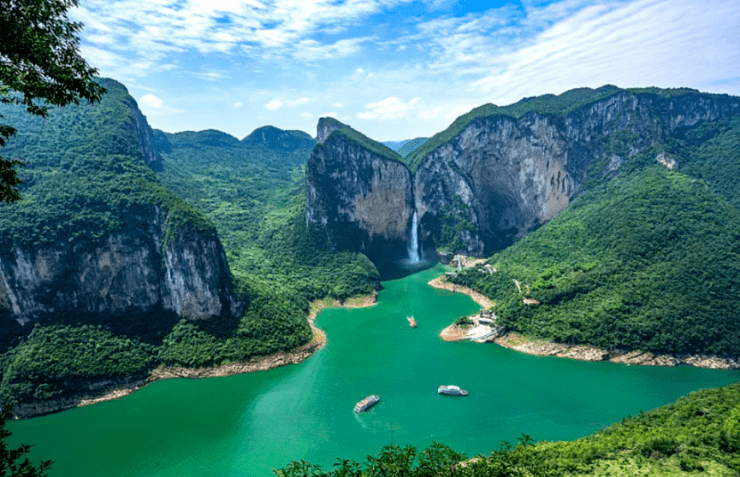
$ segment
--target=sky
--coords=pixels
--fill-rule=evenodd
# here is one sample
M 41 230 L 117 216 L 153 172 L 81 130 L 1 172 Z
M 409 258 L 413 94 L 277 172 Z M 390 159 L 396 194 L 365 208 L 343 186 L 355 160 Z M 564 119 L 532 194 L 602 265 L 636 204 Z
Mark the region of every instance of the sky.
M 80 34 L 82 55 L 103 75 L 125 84 L 153 127 L 169 132 L 217 129 L 241 138 L 263 125 L 300 130 L 315 136 L 318 118 L 330 115 L 379 141 L 428 137 L 445 129 L 458 116 L 487 102 L 505 106 L 526 97 L 609 84 L 625 87 L 689 87 L 708 92 L 740 95 L 740 10 L 736 0 L 541 0 L 505 1 L 423 0 L 82 0 L 69 17 L 86 25 Z

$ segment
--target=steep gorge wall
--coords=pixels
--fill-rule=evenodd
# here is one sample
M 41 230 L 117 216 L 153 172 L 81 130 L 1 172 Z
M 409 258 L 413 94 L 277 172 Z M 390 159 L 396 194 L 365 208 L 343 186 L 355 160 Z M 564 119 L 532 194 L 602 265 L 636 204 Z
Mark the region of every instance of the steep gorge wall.
M 318 141 L 307 164 L 307 220 L 323 227 L 329 234 L 329 240 L 334 248 L 350 248 L 367 254 L 379 267 L 406 256 L 406 249 L 409 237 L 409 228 L 413 213 L 413 203 L 411 173 L 403 163 L 386 159 L 353 142 L 336 129 L 336 124 L 322 119 L 319 124 Z
M 241 305 L 231 292 L 231 278 L 223 249 L 215 234 L 204 234 L 186 223 L 177 231 L 175 238 L 165 243 L 166 212 L 156 207 L 146 207 L 129 219 L 125 227 L 100 240 L 78 240 L 72 243 L 54 243 L 36 247 L 20 245 L 0 252 L 0 292 L 4 297 L 5 310 L 11 318 L 24 325 L 44 318 L 52 319 L 61 314 L 113 315 L 117 316 L 137 314 L 148 315 L 157 312 L 169 312 L 181 317 L 196 319 L 240 312 Z
M 618 175 L 622 165 L 627 158 L 667 139 L 680 130 L 694 127 L 702 123 L 721 120 L 740 114 L 740 100 L 735 97 L 692 92 L 675 95 L 663 95 L 622 91 L 579 108 L 567 114 L 542 114 L 530 112 L 520 116 L 497 114 L 475 118 L 448 141 L 426 155 L 407 186 L 413 193 L 413 210 L 419 215 L 419 240 L 428 247 L 441 245 L 477 256 L 487 255 L 505 247 L 546 222 L 569 205 L 574 196 L 582 191 L 590 168 L 599 168 L 594 173 L 609 177 Z M 323 171 L 316 168 L 313 178 L 309 178 L 308 220 L 328 224 L 314 219 L 316 205 L 324 201 L 331 203 L 355 187 L 347 180 L 319 180 Z M 332 156 L 334 178 L 341 178 L 353 167 L 356 161 L 328 142 L 323 147 L 322 156 Z M 399 221 L 384 222 L 384 203 L 363 214 L 377 216 L 371 231 L 376 237 L 399 229 Z M 332 218 L 332 226 L 354 219 L 354 204 L 345 201 L 341 207 L 344 213 Z M 355 170 L 356 179 L 361 182 L 368 179 L 362 170 Z M 382 185 L 375 182 L 373 188 L 380 190 Z
M 463 225 L 456 230 L 465 251 L 474 255 L 482 256 L 503 248 L 549 220 L 566 207 L 574 196 L 582 190 L 589 166 L 606 159 L 601 175 L 618 175 L 620 167 L 627 158 L 665 140 L 680 129 L 693 127 L 704 121 L 717 121 L 740 113 L 738 98 L 691 93 L 671 98 L 624 91 L 579 109 L 566 116 L 529 113 L 520 118 L 498 115 L 475 119 L 449 142 L 426 156 L 415 175 L 415 205 L 421 219 L 421 236 L 426 240 L 440 240 L 444 220 Z
M 145 316 L 150 318 L 162 313 L 193 319 L 239 314 L 245 305 L 232 292 L 231 276 L 224 251 L 213 227 L 190 206 L 163 188 L 150 169 L 161 168 L 161 158 L 155 147 L 155 137 L 145 118 L 122 84 L 110 80 L 101 80 L 108 91 L 99 104 L 72 106 L 51 114 L 46 122 L 29 119 L 11 109 L 2 112 L 27 122 L 19 130 L 19 139 L 9 142 L 8 151 L 29 162 L 25 170 L 31 174 L 21 192 L 26 199 L 16 204 L 3 204 L 0 213 L 0 320 L 13 320 L 24 326 L 41 319 L 53 322 L 62 316 L 134 317 Z

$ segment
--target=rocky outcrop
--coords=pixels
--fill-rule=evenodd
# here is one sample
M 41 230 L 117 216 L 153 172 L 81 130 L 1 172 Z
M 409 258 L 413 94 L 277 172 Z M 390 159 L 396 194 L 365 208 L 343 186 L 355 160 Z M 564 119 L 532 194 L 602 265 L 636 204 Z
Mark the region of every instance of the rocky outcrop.
M 581 192 L 588 176 L 614 177 L 629 157 L 703 122 L 721 120 L 740 114 L 740 98 L 723 95 L 712 95 L 695 92 L 633 92 L 612 87 L 584 91 L 602 98 L 566 113 L 539 114 L 533 111 L 519 116 L 517 106 L 489 109 L 478 117 L 471 111 L 467 124 L 460 119 L 441 135 L 451 137 L 418 161 L 412 155 L 410 164 L 420 164 L 406 187 L 413 193 L 413 209 L 419 217 L 419 241 L 429 249 L 438 246 L 476 256 L 488 255 L 507 246 L 548 221 L 569 205 L 574 196 Z M 330 229 L 353 223 L 360 224 L 357 205 L 361 205 L 363 217 L 375 216 L 372 226 L 359 226 L 371 237 L 393 236 L 397 241 L 404 238 L 399 225 L 409 212 L 401 210 L 401 200 L 354 201 L 359 197 L 383 197 L 370 191 L 381 191 L 392 185 L 396 197 L 400 197 L 399 187 L 404 183 L 400 166 L 383 166 L 399 171 L 379 173 L 381 161 L 377 158 L 375 167 L 365 167 L 367 150 L 347 143 L 337 136 L 346 125 L 322 117 L 318 133 L 319 144 L 309 162 L 308 220 Z M 673 169 L 680 161 L 660 150 L 654 160 Z M 356 250 L 368 251 L 366 238 L 354 239 Z M 335 215 L 326 213 L 336 207 Z
M 144 116 L 133 99 L 131 97 L 131 107 L 134 120 L 133 124 L 141 151 L 142 156 L 146 164 L 154 171 L 161 172 L 163 168 L 163 161 L 158 149 L 155 145 L 156 141 L 153 130 L 149 125 Z
M 406 256 L 413 210 L 411 173 L 402 162 L 389 159 L 367 149 L 343 133 L 342 125 L 335 120 L 323 118 L 319 121 L 318 132 L 319 143 L 315 146 L 307 166 L 307 220 L 324 228 L 328 233 L 332 247 L 340 249 L 348 248 L 365 252 L 380 269 L 386 264 Z
M 420 219 L 422 239 L 440 238 L 445 220 L 456 224 L 467 222 L 468 226 L 458 230 L 465 252 L 471 255 L 481 256 L 488 250 L 502 248 L 555 215 L 567 206 L 574 191 L 574 183 L 567 171 L 567 144 L 550 118 L 534 115 L 518 120 L 504 116 L 493 116 L 473 122 L 451 141 L 428 156 L 417 171 L 415 179 L 415 202 Z
M 47 121 L 28 123 L 14 153 L 29 158 L 26 170 L 34 173 L 21 190 L 27 200 L 2 206 L 0 226 L 0 321 L 13 320 L 24 326 L 43 319 L 54 323 L 62 317 L 154 317 L 158 314 L 195 319 L 238 314 L 244 305 L 232 294 L 231 276 L 223 249 L 212 224 L 191 206 L 165 189 L 142 163 L 154 169 L 162 167 L 157 145 L 168 139 L 161 134 L 155 135 L 124 85 L 104 78 L 101 83 L 108 91 L 99 104 L 70 106 L 62 112 L 51 112 Z M 70 170 L 76 180 L 55 180 Z M 7 340 L 0 332 L 0 343 Z
M 215 234 L 195 230 L 193 225 L 185 224 L 173 233 L 174 239 L 165 242 L 167 212 L 157 207 L 145 208 L 130 218 L 126 226 L 101 240 L 80 240 L 69 243 L 54 243 L 33 249 L 20 245 L 0 253 L 0 293 L 11 317 L 23 325 L 42 319 L 70 313 L 94 315 L 149 315 L 156 312 L 170 312 L 189 319 L 199 319 L 218 315 L 239 313 L 241 305 L 231 292 L 231 278 L 223 249 Z
M 486 255 L 509 245 L 515 240 L 548 221 L 566 207 L 583 186 L 590 166 L 605 163 L 598 174 L 615 176 L 628 157 L 664 140 L 680 130 L 692 127 L 704 121 L 714 121 L 740 114 L 739 98 L 694 93 L 668 98 L 653 94 L 639 94 L 622 91 L 614 95 L 579 109 L 565 116 L 529 113 L 519 118 L 501 115 L 481 117 L 472 121 L 448 142 L 427 155 L 416 172 L 414 181 L 415 205 L 420 217 L 422 240 L 439 239 L 444 220 L 466 225 L 457 229 L 465 252 L 479 256 Z M 667 161 L 664 152 L 655 161 L 677 165 L 674 159 Z

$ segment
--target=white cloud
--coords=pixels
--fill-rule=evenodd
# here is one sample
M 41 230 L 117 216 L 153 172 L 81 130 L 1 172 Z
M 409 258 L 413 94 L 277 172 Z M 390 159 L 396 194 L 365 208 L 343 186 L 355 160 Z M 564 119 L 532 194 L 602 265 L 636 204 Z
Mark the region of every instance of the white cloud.
M 149 93 L 166 99 L 159 107 L 146 106 L 159 115 L 174 98 L 193 93 L 187 108 L 193 112 L 192 126 L 183 119 L 190 115 L 161 115 L 154 124 L 175 124 L 183 130 L 211 127 L 243 129 L 271 123 L 279 127 L 303 127 L 316 107 L 325 107 L 347 119 L 360 118 L 363 132 L 374 137 L 425 137 L 445 128 L 458 115 L 487 102 L 505 104 L 536 94 L 557 93 L 576 87 L 615 84 L 619 86 L 683 86 L 740 95 L 740 77 L 737 66 L 740 55 L 740 11 L 735 0 L 524 0 L 502 7 L 467 13 L 463 4 L 410 18 L 397 7 L 398 20 L 390 27 L 374 24 L 375 14 L 391 10 L 407 0 L 263 0 L 259 1 L 211 0 L 85 0 L 72 18 L 84 22 L 82 54 L 105 75 L 124 81 L 139 96 Z M 220 118 L 224 105 L 234 104 L 237 98 L 263 113 L 240 116 L 238 126 Z M 218 72 L 219 82 L 205 84 L 196 78 L 197 72 Z
M 549 92 L 556 93 L 578 86 L 598 86 L 609 83 L 621 86 L 686 86 L 701 87 L 722 79 L 737 77 L 737 58 L 740 53 L 737 26 L 740 21 L 740 11 L 734 1 L 719 0 L 707 4 L 684 0 L 639 0 L 631 2 L 614 2 L 586 7 L 558 21 L 531 40 L 527 45 L 500 58 L 498 68 L 472 84 L 470 88 L 495 95 L 502 102 L 514 102 L 522 97 Z
M 265 109 L 273 111 L 282 108 L 284 104 L 282 100 L 278 99 L 274 99 L 265 104 Z
M 332 111 L 333 112 L 329 112 L 323 113 L 318 117 L 330 117 L 337 118 L 337 113 Z
M 145 115 L 154 115 L 152 116 L 175 114 L 184 112 L 184 110 L 169 107 L 164 105 L 164 101 L 149 92 L 139 99 L 138 104 L 140 108 Z
M 222 73 L 214 72 L 206 72 L 204 73 L 196 73 L 196 74 L 199 78 L 204 79 L 210 81 L 217 81 L 223 78 L 223 74 Z
M 139 106 L 147 108 L 158 108 L 162 106 L 163 102 L 162 100 L 152 94 L 146 94 L 139 99 Z
M 362 36 L 337 39 L 327 38 L 343 32 L 372 15 L 413 0 L 278 0 L 264 1 L 214 0 L 151 1 L 131 0 L 89 0 L 71 11 L 72 18 L 85 24 L 82 36 L 85 44 L 93 47 L 110 49 L 117 54 L 131 58 L 147 59 L 153 66 L 172 54 L 184 52 L 239 54 L 245 54 L 258 58 L 292 58 L 301 61 L 316 61 L 348 56 L 357 53 L 370 38 Z M 140 69 L 132 74 L 146 75 L 149 71 Z M 106 65 L 105 70 L 116 70 L 116 64 Z
M 365 106 L 370 110 L 358 113 L 355 116 L 361 119 L 374 119 L 385 120 L 406 117 L 408 110 L 420 102 L 420 98 L 416 97 L 405 103 L 395 96 L 391 96 L 379 102 L 375 103 L 370 103 Z
M 301 115 L 304 119 L 305 118 L 309 119 L 313 117 L 313 115 L 309 112 L 302 112 Z
M 233 104 L 234 109 L 235 108 L 239 108 L 243 107 L 243 103 L 241 102 L 237 102 Z

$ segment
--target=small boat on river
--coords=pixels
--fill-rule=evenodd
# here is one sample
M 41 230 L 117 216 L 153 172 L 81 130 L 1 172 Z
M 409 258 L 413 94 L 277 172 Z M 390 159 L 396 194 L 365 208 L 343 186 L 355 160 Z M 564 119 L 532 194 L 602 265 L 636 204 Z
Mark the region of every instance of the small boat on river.
M 355 405 L 354 410 L 357 414 L 365 411 L 379 402 L 380 398 L 376 395 L 370 395 L 360 401 Z
M 412 328 L 416 328 L 417 327 L 417 323 L 413 317 L 413 316 L 411 317 L 407 317 L 407 321 L 408 320 L 410 325 Z
M 455 385 L 443 385 L 438 387 L 438 393 L 441 394 L 457 396 L 467 396 L 468 392 Z

